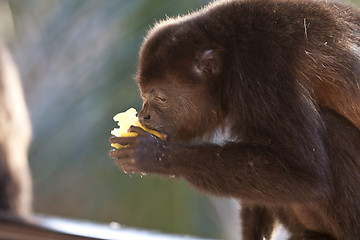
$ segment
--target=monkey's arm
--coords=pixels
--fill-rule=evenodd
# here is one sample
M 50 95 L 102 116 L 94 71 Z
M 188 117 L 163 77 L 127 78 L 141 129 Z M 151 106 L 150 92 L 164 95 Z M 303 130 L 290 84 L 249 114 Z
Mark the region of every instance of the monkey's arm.
M 271 147 L 258 144 L 238 143 L 228 143 L 222 146 L 212 144 L 200 145 L 187 145 L 168 142 L 164 142 L 160 139 L 133 126 L 131 131 L 139 132 L 139 137 L 121 138 L 111 138 L 110 143 L 130 144 L 127 148 L 112 150 L 111 156 L 118 159 L 118 164 L 126 172 L 140 172 L 153 173 L 183 177 L 200 190 L 212 193 L 217 195 L 255 199 L 262 201 L 282 201 L 312 199 L 316 199 L 319 195 L 323 196 L 329 188 L 326 173 L 321 169 L 322 164 L 315 163 L 311 166 L 307 166 L 301 159 L 294 159 L 286 153 L 280 153 Z

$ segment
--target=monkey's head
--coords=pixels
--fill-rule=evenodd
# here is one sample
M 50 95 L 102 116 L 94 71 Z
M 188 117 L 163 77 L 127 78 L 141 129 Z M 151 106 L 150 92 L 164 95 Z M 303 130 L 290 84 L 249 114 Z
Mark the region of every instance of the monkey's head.
M 201 137 L 215 130 L 223 120 L 224 113 L 221 104 L 220 81 L 224 71 L 223 57 L 225 53 L 224 49 L 210 41 L 190 24 L 182 24 L 179 20 L 175 23 L 168 19 L 167 21 L 159 24 L 149 32 L 140 52 L 140 58 L 137 79 L 143 101 L 143 107 L 139 114 L 139 121 L 146 126 L 166 134 L 169 140 L 188 141 Z

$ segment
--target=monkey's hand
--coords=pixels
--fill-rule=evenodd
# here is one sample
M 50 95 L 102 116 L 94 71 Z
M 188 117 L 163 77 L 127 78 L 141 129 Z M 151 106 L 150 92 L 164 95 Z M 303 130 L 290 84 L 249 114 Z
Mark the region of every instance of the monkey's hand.
M 126 147 L 118 149 L 113 149 L 110 153 L 110 157 L 117 159 L 117 164 L 123 169 L 125 173 L 132 173 L 136 172 L 147 173 L 165 173 L 166 168 L 165 163 L 162 158 L 165 154 L 166 149 L 165 142 L 158 137 L 146 131 L 139 127 L 133 126 L 129 127 L 129 132 L 135 132 L 139 135 L 135 137 L 110 137 L 110 144 L 116 144 L 127 145 Z

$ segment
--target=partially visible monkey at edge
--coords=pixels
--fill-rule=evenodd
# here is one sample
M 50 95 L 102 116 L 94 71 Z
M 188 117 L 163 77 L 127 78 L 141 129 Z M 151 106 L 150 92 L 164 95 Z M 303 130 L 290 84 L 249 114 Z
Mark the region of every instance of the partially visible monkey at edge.
M 28 163 L 28 152 L 31 136 L 31 125 L 18 72 L 10 54 L 2 43 L 0 43 L 0 214 L 8 214 L 23 217 L 28 217 L 31 212 L 32 192 L 31 176 Z
M 129 148 L 113 149 L 110 154 L 125 172 L 143 172 L 183 178 L 200 191 L 215 195 L 238 198 L 242 205 L 242 239 L 251 240 L 270 239 L 276 221 L 288 228 L 291 240 L 314 239 L 330 239 L 345 240 L 360 239 L 360 22 L 360 12 L 354 8 L 337 2 L 302 0 L 231 0 L 214 2 L 200 10 L 181 17 L 167 19 L 158 23 L 148 32 L 140 51 L 137 80 L 144 104 L 138 118 L 141 123 L 164 134 L 165 141 L 137 127 L 131 127 L 130 131 L 139 133 L 137 137 L 110 138 L 111 143 L 129 144 Z

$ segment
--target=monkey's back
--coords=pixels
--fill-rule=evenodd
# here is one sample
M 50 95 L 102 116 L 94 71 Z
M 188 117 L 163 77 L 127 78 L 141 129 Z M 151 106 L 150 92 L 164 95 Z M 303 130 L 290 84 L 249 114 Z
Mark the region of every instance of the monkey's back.
M 287 81 L 295 81 L 291 84 L 297 85 L 298 90 L 307 93 L 310 99 L 314 100 L 316 107 L 320 106 L 329 108 L 341 114 L 360 130 L 360 12 L 349 5 L 333 2 L 322 1 L 256 0 L 247 0 L 243 1 L 218 1 L 189 18 L 185 17 L 183 24 L 194 25 L 207 36 L 231 51 L 228 62 L 231 70 L 244 72 L 239 74 L 251 79 L 274 79 L 274 84 L 280 85 Z M 285 69 L 292 74 L 288 79 L 282 79 L 275 76 Z

